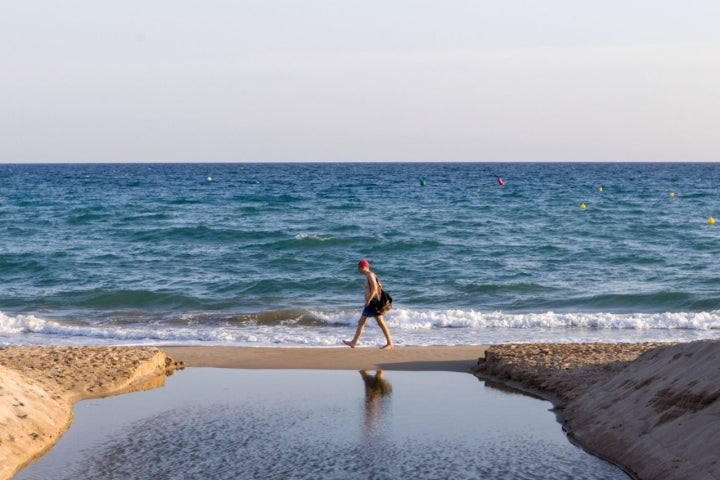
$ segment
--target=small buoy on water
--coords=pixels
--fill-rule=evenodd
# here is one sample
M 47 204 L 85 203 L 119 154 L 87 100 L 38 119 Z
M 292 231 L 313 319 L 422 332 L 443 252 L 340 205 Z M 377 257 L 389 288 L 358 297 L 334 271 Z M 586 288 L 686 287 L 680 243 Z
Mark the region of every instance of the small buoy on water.
M 586 207 L 585 203 L 581 203 L 579 207 L 581 210 L 585 210 L 586 208 Z
M 674 192 L 670 192 L 669 195 L 672 199 L 675 195 L 675 194 Z
M 211 176 L 208 176 L 207 179 L 208 182 L 212 182 L 213 180 Z
M 715 219 L 711 216 L 712 217 L 708 217 L 707 222 L 710 225 L 714 225 L 715 223 Z
M 500 177 L 497 177 L 497 182 L 499 186 L 504 186 L 505 184 L 504 180 Z
M 598 192 L 603 192 L 603 187 L 601 186 L 598 187 Z
M 421 178 L 420 181 L 420 185 L 422 186 L 426 186 L 426 182 L 425 179 Z

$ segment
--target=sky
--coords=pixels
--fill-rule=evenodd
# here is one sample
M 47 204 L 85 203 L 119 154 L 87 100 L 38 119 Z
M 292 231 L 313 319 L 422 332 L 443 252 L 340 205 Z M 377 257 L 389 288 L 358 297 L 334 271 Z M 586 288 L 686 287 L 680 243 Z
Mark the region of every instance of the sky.
M 65 162 L 320 162 L 409 161 L 720 161 L 720 3 L 716 0 L 502 0 L 201 0 L 25 0 L 3 2 L 0 22 L 0 163 Z

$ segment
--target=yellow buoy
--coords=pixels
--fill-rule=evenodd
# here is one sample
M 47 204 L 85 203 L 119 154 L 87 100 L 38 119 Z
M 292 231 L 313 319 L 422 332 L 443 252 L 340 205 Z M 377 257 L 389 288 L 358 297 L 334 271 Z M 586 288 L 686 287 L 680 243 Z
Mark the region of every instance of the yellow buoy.
M 598 186 L 598 191 L 601 192 L 603 192 L 603 188 L 601 185 L 599 188 Z
M 713 225 L 715 223 L 715 219 L 712 217 L 708 217 L 707 222 L 709 225 Z
M 587 209 L 586 208 L 586 207 L 585 203 L 581 203 L 580 205 L 580 209 L 583 210 Z
M 675 193 L 674 192 L 670 192 L 669 195 L 671 198 L 675 196 Z

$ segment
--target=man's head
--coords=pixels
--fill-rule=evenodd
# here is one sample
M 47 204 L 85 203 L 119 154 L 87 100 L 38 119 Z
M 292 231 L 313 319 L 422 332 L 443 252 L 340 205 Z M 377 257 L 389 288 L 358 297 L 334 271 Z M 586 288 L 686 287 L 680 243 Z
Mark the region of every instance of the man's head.
M 361 270 L 368 270 L 370 265 L 368 261 L 364 259 L 363 259 L 358 262 L 358 269 Z

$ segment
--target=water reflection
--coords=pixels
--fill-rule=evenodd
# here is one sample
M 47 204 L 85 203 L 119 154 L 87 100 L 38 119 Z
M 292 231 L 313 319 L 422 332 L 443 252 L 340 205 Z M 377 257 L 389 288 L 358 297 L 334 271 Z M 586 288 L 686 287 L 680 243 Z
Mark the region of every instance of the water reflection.
M 365 400 L 364 431 L 366 436 L 376 436 L 381 430 L 383 413 L 389 406 L 389 402 L 392 391 L 392 385 L 384 378 L 384 372 L 378 369 L 373 376 L 366 370 L 360 370 L 359 372 L 363 380 L 365 388 Z

